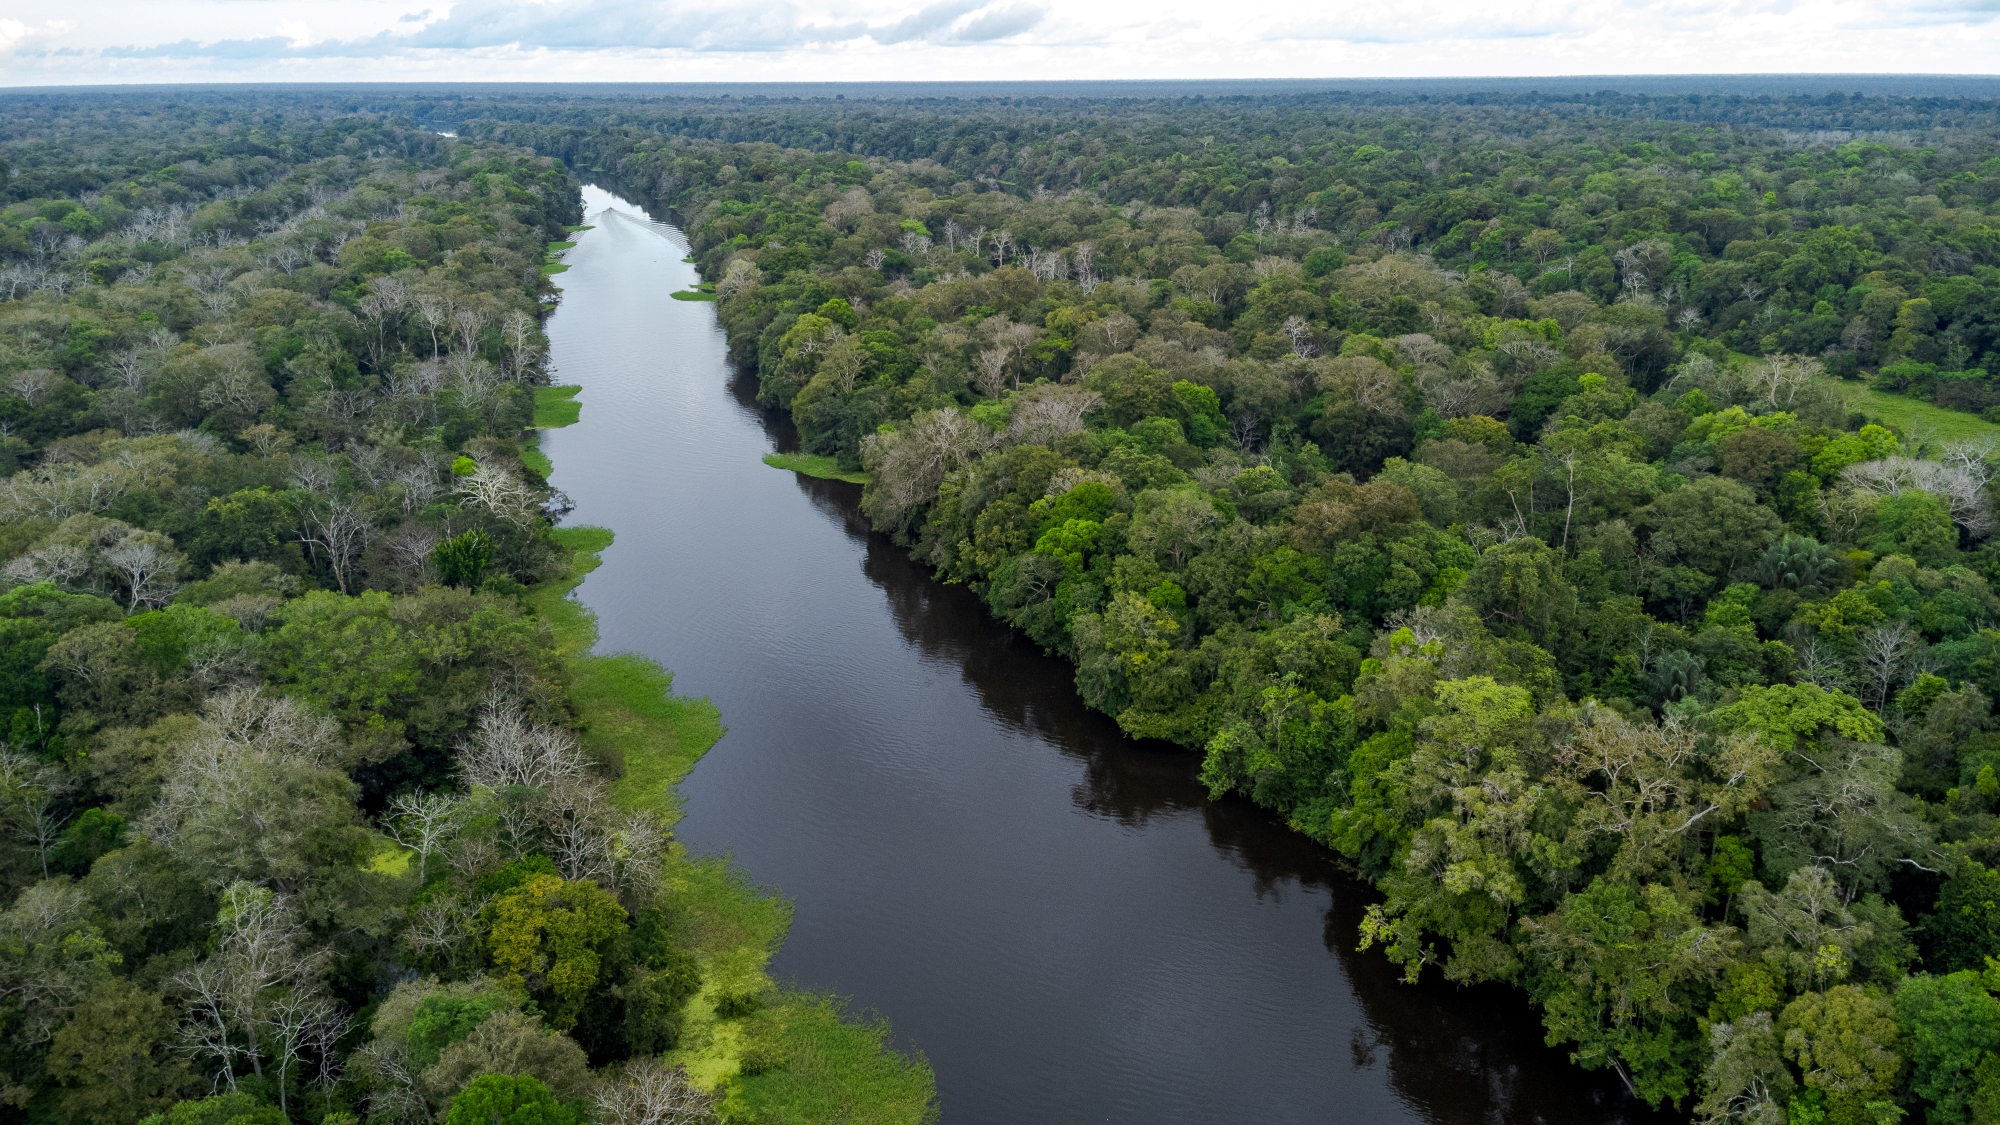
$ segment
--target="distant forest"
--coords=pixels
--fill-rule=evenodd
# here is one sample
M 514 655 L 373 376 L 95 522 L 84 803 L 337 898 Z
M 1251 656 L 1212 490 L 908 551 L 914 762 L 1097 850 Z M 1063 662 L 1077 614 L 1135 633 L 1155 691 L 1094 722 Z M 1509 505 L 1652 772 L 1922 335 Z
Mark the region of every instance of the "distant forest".
M 1381 890 L 1355 940 L 1419 976 L 1520 986 L 1579 1066 L 1612 1069 L 1637 1098 L 1719 1123 L 2000 1122 L 2000 492 L 2000 93 L 1989 81 L 1832 77 L 1692 90 L 1671 80 L 1175 86 L 283 88 L 10 94 L 0 323 L 15 498 L 154 456 L 345 458 L 339 484 L 277 486 L 263 539 L 201 539 L 243 492 L 132 486 L 76 515 L 21 504 L 0 525 L 8 599 L 92 598 L 91 638 L 125 629 L 143 666 L 149 619 L 206 612 L 201 629 L 248 629 L 220 599 L 145 586 L 119 559 L 148 544 L 190 583 L 274 581 L 442 599 L 471 518 L 406 504 L 389 480 L 429 445 L 389 455 L 343 402 L 420 412 L 467 465 L 546 503 L 497 406 L 467 413 L 457 364 L 528 371 L 536 337 L 507 335 L 501 296 L 454 352 L 452 322 L 400 305 L 398 359 L 373 359 L 404 264 L 354 268 L 370 252 L 449 272 L 465 257 L 365 229 L 335 254 L 310 246 L 294 271 L 253 254 L 212 283 L 180 259 L 303 210 L 219 218 L 242 203 L 208 179 L 181 254 L 155 252 L 180 200 L 120 187 L 321 161 L 453 159 L 452 190 L 566 221 L 528 179 L 527 152 L 650 201 L 687 231 L 735 359 L 831 468 L 867 474 L 860 505 L 877 528 L 1076 669 L 1076 690 L 1133 736 L 1186 746 L 1213 795 L 1249 798 L 1333 851 Z M 351 311 L 353 379 L 317 374 L 311 334 L 228 393 L 220 342 L 148 344 L 141 325 L 78 353 L 79 308 L 143 307 L 134 285 L 197 308 L 208 285 L 239 319 L 286 275 L 340 264 L 314 299 Z M 416 721 L 379 736 L 280 644 L 256 650 L 282 699 L 347 724 L 379 801 L 453 776 Z M 71 748 L 107 736 L 68 632 L 44 623 L 36 703 L 69 709 L 49 735 L 24 694 L 14 713 L 23 769 L 83 776 Z M 347 496 L 372 529 L 347 563 L 291 526 Z M 117 775 L 87 792 L 139 826 L 132 848 L 162 848 L 151 791 Z M 534 582 L 540 541 L 481 521 L 495 574 Z M 23 845 L 14 884 L 29 897 L 63 879 Z M 426 356 L 444 375 L 419 394 L 396 391 Z M 501 238 L 481 260 L 533 284 Z M 53 1067 L 47 1037 L 15 1047 L 26 1068 Z M 282 609 L 272 638 L 318 636 Z M 424 720 L 449 731 L 487 720 L 468 711 Z M 597 1063 L 634 1047 L 586 1045 Z

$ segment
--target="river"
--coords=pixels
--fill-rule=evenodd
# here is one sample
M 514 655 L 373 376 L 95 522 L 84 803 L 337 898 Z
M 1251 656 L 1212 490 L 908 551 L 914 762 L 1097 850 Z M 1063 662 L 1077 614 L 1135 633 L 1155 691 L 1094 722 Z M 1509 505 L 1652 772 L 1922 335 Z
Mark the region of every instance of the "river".
M 730 731 L 688 778 L 679 836 L 700 853 L 730 853 L 747 875 L 796 901 L 796 921 L 772 971 L 805 987 L 834 990 L 889 1018 L 898 1044 L 922 1050 L 936 1068 L 944 1125 L 1062 1122 L 1612 1122 L 1651 1120 L 1607 1076 L 1582 1073 L 1542 1043 L 1539 1022 L 1517 991 L 1401 983 L 1379 952 L 1353 952 L 1369 888 L 1340 873 L 1328 854 L 1243 800 L 1207 801 L 1191 753 L 1132 741 L 1076 699 L 1069 666 L 987 617 L 976 597 L 938 584 L 859 517 L 857 487 L 772 469 L 759 461 L 786 432 L 754 404 L 751 384 L 730 369 L 712 304 L 668 299 L 697 280 L 680 234 L 605 190 L 585 188 L 586 216 L 549 330 L 558 382 L 582 384 L 582 422 L 545 436 L 555 483 L 577 504 L 568 521 L 612 527 L 616 540 L 578 594 L 599 616 L 603 651 L 638 651 L 673 669 L 679 692 L 712 697 Z

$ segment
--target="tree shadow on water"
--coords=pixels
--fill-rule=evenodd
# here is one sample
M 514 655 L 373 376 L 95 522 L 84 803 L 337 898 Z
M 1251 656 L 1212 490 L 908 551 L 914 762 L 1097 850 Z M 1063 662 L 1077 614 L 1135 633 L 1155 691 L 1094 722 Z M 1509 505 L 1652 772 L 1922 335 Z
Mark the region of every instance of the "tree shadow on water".
M 883 593 L 899 634 L 930 663 L 955 668 L 995 724 L 1053 747 L 1082 766 L 1072 793 L 1077 809 L 1140 830 L 1157 819 L 1200 815 L 1210 846 L 1250 876 L 1258 900 L 1304 895 L 1324 900 L 1323 946 L 1357 999 L 1364 1025 L 1354 1031 L 1346 1059 L 1329 1059 L 1327 1066 L 1386 1067 L 1390 1088 L 1420 1118 L 1445 1125 L 1588 1122 L 1597 1125 L 1648 1125 L 1685 1119 L 1679 1114 L 1651 1112 L 1607 1072 L 1585 1072 L 1568 1061 L 1566 1050 L 1545 1046 L 1539 1017 L 1519 990 L 1497 985 L 1458 987 L 1432 968 L 1418 985 L 1409 985 L 1379 951 L 1357 952 L 1360 918 L 1379 894 L 1340 866 L 1337 856 L 1241 797 L 1211 801 L 1198 778 L 1199 755 L 1167 744 L 1129 739 L 1110 718 L 1085 706 L 1074 689 L 1072 666 L 992 617 L 983 602 L 968 590 L 941 584 L 902 548 L 871 531 L 859 511 L 859 486 L 800 476 L 801 489 L 861 547 L 863 572 Z M 765 422 L 779 448 L 797 447 L 787 421 L 767 413 Z

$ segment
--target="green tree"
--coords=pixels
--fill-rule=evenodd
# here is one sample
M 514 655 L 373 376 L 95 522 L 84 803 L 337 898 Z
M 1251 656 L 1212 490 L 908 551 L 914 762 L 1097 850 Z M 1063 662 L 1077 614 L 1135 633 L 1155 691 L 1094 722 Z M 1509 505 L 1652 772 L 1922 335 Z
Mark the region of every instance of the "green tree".
M 1543 1006 L 1549 1044 L 1573 1043 L 1572 1060 L 1589 1069 L 1611 1067 L 1634 1095 L 1654 1106 L 1687 1098 L 1702 1064 L 1701 1042 L 1695 1031 L 1694 1004 L 1734 951 L 1730 930 L 1703 926 L 1689 905 L 1660 883 L 1640 888 L 1599 879 L 1566 899 L 1558 913 L 1522 921 L 1531 965 L 1530 989 Z
M 514 890 L 497 898 L 488 908 L 488 947 L 503 984 L 510 988 L 550 997 L 550 1021 L 560 1030 L 575 1024 L 583 1003 L 597 984 L 604 946 L 626 929 L 626 911 L 612 895 L 588 880 L 566 881 L 551 875 L 533 875 Z
M 1754 492 L 1726 477 L 1707 477 L 1668 493 L 1633 514 L 1634 524 L 1649 533 L 1652 550 L 1662 566 L 1685 565 L 1725 580 L 1760 555 L 1779 535 L 1783 524 L 1774 512 L 1758 504 Z
M 1754 1011 L 1731 1022 L 1714 1024 L 1710 1030 L 1711 1056 L 1702 1078 L 1703 1097 L 1694 1109 L 1704 1122 L 1749 1125 L 1787 1125 L 1787 1104 L 1796 1083 L 1785 1064 L 1771 1014 L 1767 1011 Z
M 270 1105 L 247 1093 L 234 1092 L 196 1100 L 180 1101 L 164 1114 L 155 1114 L 142 1119 L 139 1125 L 291 1125 L 286 1116 L 275 1106 Z
M 1563 576 L 1562 557 L 1538 539 L 1526 537 L 1488 548 L 1456 593 L 1498 631 L 1519 630 L 1542 647 L 1551 647 L 1559 632 L 1570 624 L 1577 610 L 1576 590 Z
M 473 529 L 454 538 L 441 541 L 434 550 L 433 557 L 441 581 L 447 585 L 477 587 L 483 579 L 493 560 L 494 548 L 491 539 L 478 529 Z
M 1907 1043 L 1911 1069 L 1910 1088 L 1931 1103 L 1925 1119 L 1935 1125 L 1965 1125 L 1972 1119 L 1972 1101 L 1977 1090 L 1976 1069 L 2000 1047 L 2000 1003 L 1987 990 L 1981 973 L 1962 971 L 1939 977 L 1921 973 L 1905 980 L 1895 993 L 1896 1018 Z
M 1871 1107 L 1891 1101 L 1905 1063 L 1898 1049 L 1899 1034 L 1893 1002 L 1879 992 L 1852 985 L 1839 985 L 1825 991 L 1804 994 L 1785 1007 L 1779 1021 L 1785 1055 L 1802 1073 L 1804 1086 L 1824 1096 L 1828 1125 L 1870 1125 L 1881 1118 Z
M 1957 549 L 1958 533 L 1949 511 L 1937 496 L 1927 492 L 1912 490 L 1883 499 L 1876 508 L 1876 520 L 1880 530 L 1874 544 L 1877 553 L 1909 555 L 1923 565 L 1933 567 L 1946 565 Z
M 490 1074 L 475 1079 L 453 1098 L 444 1118 L 445 1125 L 580 1125 L 586 1119 L 578 1109 L 560 1104 L 542 1083 L 532 1077 Z
M 1172 377 L 1128 353 L 1106 357 L 1092 368 L 1085 381 L 1087 387 L 1103 396 L 1102 412 L 1106 422 L 1114 427 L 1127 427 L 1147 417 L 1172 416 L 1179 412 L 1181 400 L 1176 397 Z
M 1946 879 L 1933 912 L 1920 921 L 1926 965 L 1944 972 L 1982 969 L 1990 958 L 2000 957 L 2000 872 L 1968 859 Z
M 1414 752 L 1407 767 L 1402 818 L 1419 824 L 1382 881 L 1387 901 L 1369 908 L 1362 925 L 1363 949 L 1379 940 L 1411 981 L 1438 956 L 1427 936 L 1435 934 L 1450 942 L 1445 974 L 1454 980 L 1511 979 L 1518 967 L 1514 952 L 1502 939 L 1512 913 L 1527 902 L 1535 860 L 1565 861 L 1560 847 L 1537 831 L 1547 791 L 1529 780 L 1526 761 L 1536 752 L 1530 692 L 1481 675 L 1437 684 L 1433 714 L 1420 722 Z
M 67 1120 L 95 1125 L 119 1125 L 169 1107 L 193 1077 L 178 1053 L 173 1019 L 161 996 L 122 979 L 100 980 L 73 1009 L 68 1020 L 54 1035 L 47 1062 L 49 1074 L 65 1087 L 60 1100 Z

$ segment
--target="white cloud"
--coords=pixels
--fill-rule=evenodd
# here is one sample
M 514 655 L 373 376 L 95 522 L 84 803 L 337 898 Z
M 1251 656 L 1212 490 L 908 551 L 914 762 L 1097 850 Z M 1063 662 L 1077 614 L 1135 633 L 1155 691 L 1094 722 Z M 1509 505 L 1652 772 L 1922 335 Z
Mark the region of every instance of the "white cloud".
M 418 9 L 410 0 L 72 0 L 65 25 L 0 17 L 0 83 L 226 80 L 799 80 L 1300 77 L 1796 72 L 1989 73 L 2000 56 L 2000 0 L 1423 0 L 1335 6 L 1256 0 L 1105 0 L 1059 6 L 1040 0 L 449 0 Z
M 10 52 L 37 39 L 52 38 L 77 29 L 73 21 L 51 19 L 39 25 L 33 25 L 11 18 L 0 18 L 0 53 Z

